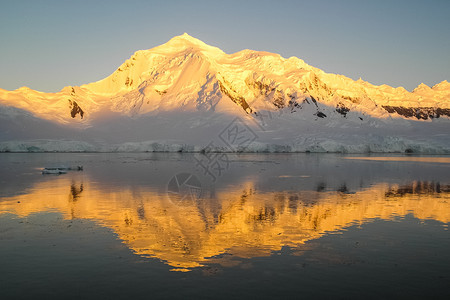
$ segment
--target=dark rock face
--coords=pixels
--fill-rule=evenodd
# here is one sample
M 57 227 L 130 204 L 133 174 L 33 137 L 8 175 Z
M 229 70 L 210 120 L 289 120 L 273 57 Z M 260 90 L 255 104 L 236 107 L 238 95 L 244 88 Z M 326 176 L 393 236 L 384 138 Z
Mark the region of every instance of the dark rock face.
M 318 111 L 315 115 L 318 117 L 323 118 L 327 117 L 324 113 L 319 111 L 319 113 Z
M 131 86 L 133 83 L 133 79 L 131 79 L 128 77 L 127 76 L 125 83 L 126 86 Z
M 408 117 L 414 117 L 420 120 L 421 119 L 426 120 L 429 118 L 438 118 L 441 116 L 446 116 L 450 117 L 450 109 L 446 109 L 429 107 L 420 107 L 416 108 L 396 106 L 381 106 L 390 113 L 396 113 L 403 116 Z
M 339 97 L 341 97 L 341 98 L 352 102 L 353 103 L 357 104 L 361 103 L 361 99 L 357 97 L 354 98 L 349 96 L 343 95 Z
M 310 82 L 301 82 L 299 85 L 300 90 L 305 94 L 308 94 L 320 100 L 324 100 L 326 98 L 335 96 L 334 95 L 334 91 L 330 88 L 323 82 L 314 74 L 313 73 L 309 81 Z M 319 91 L 324 91 L 325 93 L 325 97 L 319 95 Z
M 347 114 L 350 110 L 350 109 L 346 107 L 343 103 L 339 102 L 336 106 L 336 112 L 337 112 L 344 116 L 345 118 Z
M 267 84 L 261 81 L 255 80 L 251 78 L 246 78 L 245 81 L 246 85 L 251 89 L 256 97 L 261 95 L 267 97 L 271 99 L 273 105 L 279 109 L 283 109 L 286 105 L 285 95 L 283 90 L 276 87 L 276 85 L 273 81 L 271 84 Z M 290 101 L 289 106 L 295 102 L 295 95 L 289 95 Z
M 84 112 L 81 108 L 77 103 L 76 101 L 68 99 L 69 103 L 70 113 L 72 118 L 75 118 L 77 114 L 79 114 L 81 119 L 83 119 L 84 113 Z
M 271 93 L 276 91 L 276 89 L 275 84 L 266 84 L 260 81 L 255 80 L 248 78 L 246 78 L 245 82 L 247 86 L 260 95 L 268 96 Z
M 231 86 L 229 83 L 224 80 L 224 82 L 218 81 L 221 92 L 227 96 L 234 102 L 239 105 L 248 113 L 252 113 L 252 110 L 244 98 L 237 93 Z

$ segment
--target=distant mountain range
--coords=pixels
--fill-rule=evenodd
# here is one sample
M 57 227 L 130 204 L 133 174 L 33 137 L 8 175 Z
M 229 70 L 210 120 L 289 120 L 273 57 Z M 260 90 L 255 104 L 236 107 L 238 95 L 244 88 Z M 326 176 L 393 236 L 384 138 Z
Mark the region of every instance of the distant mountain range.
M 153 49 L 138 51 L 107 78 L 80 86 L 69 86 L 56 93 L 43 93 L 24 87 L 11 91 L 0 89 L 0 151 L 204 151 L 209 148 L 215 151 L 358 152 L 395 152 L 450 153 L 450 83 L 444 81 L 432 87 L 421 84 L 410 93 L 402 87 L 394 88 L 386 85 L 376 86 L 362 80 L 355 81 L 342 75 L 328 74 L 295 57 L 286 59 L 277 54 L 248 50 L 228 54 L 184 33 Z

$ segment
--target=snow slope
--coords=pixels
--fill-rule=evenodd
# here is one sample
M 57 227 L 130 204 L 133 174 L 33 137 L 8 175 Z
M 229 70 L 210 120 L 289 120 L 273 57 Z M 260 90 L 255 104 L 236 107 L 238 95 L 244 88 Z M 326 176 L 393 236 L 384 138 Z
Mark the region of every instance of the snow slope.
M 376 86 L 362 80 L 355 81 L 342 75 L 328 74 L 294 57 L 286 59 L 276 54 L 249 50 L 228 54 L 186 34 L 173 38 L 167 43 L 149 50 L 137 51 L 106 79 L 76 87 L 66 87 L 57 93 L 42 93 L 25 87 L 12 91 L 0 90 L 0 151 L 26 151 L 28 143 L 35 149 L 46 151 L 197 151 L 212 148 L 218 151 L 244 151 L 381 152 L 393 152 L 450 153 L 449 125 L 450 107 L 450 83 L 444 81 L 432 87 L 421 84 L 412 92 L 384 85 Z

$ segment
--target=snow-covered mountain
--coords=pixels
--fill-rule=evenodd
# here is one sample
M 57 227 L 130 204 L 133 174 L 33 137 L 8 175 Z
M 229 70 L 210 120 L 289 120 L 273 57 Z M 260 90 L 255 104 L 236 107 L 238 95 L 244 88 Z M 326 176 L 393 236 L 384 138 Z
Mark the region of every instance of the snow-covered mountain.
M 167 43 L 149 50 L 138 51 L 107 78 L 80 86 L 67 86 L 57 93 L 42 93 L 25 87 L 12 91 L 0 90 L 0 151 L 26 151 L 30 149 L 56 150 L 151 151 L 199 151 L 207 147 L 225 151 L 327 151 L 360 152 L 377 151 L 450 152 L 450 83 L 444 81 L 432 87 L 421 84 L 410 93 L 403 88 L 393 88 L 386 85 L 376 86 L 362 80 L 355 81 L 342 75 L 328 74 L 295 57 L 287 59 L 272 53 L 248 50 L 228 54 L 186 34 L 173 38 Z M 72 146 L 64 149 L 64 143 Z

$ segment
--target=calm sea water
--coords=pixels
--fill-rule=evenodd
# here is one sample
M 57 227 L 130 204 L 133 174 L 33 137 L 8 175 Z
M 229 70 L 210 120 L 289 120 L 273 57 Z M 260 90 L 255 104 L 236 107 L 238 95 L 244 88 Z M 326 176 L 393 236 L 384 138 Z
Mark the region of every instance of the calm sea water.
M 166 299 L 287 299 L 312 298 L 345 299 L 354 298 L 387 299 L 448 299 L 450 295 L 450 157 L 382 156 L 356 156 L 328 154 L 123 154 L 5 154 L 0 155 L 0 298 L 5 299 L 72 299 L 130 299 L 135 298 Z M 72 171 L 59 175 L 41 175 L 42 167 L 83 166 L 83 171 Z

